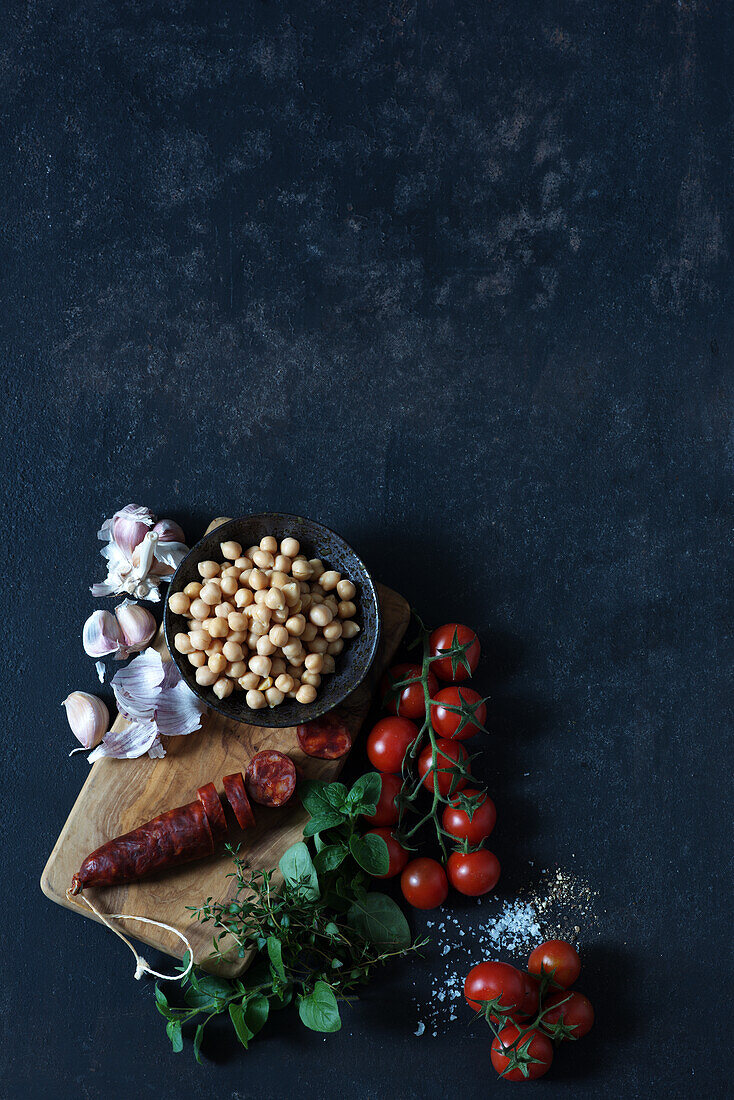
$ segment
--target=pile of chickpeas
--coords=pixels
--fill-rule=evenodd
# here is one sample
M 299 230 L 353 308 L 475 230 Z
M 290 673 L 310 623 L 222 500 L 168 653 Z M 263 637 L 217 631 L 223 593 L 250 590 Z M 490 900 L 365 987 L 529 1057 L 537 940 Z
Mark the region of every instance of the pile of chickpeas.
M 345 643 L 360 631 L 356 622 L 355 585 L 336 571 L 328 569 L 320 559 L 307 559 L 295 538 L 284 538 L 280 543 L 270 534 L 245 550 L 234 540 L 219 544 L 224 562 L 204 561 L 197 565 L 202 581 L 189 583 L 181 592 L 173 593 L 168 600 L 172 612 L 189 620 L 189 631 L 175 634 L 175 649 L 186 656 L 196 669 L 195 680 L 201 687 L 210 687 L 219 699 L 225 699 L 235 690 L 246 690 L 246 703 L 252 710 L 278 706 L 288 697 L 306 705 L 314 701 L 323 676 L 335 672 L 335 658 L 341 653 Z

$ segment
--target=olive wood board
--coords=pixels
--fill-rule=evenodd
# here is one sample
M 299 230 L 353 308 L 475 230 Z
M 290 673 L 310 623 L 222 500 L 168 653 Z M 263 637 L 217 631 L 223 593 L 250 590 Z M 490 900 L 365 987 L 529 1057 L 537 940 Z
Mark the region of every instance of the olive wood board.
M 223 798 L 222 776 L 245 769 L 253 754 L 263 749 L 277 749 L 291 756 L 304 778 L 335 780 L 347 759 L 328 761 L 307 757 L 298 746 L 295 727 L 270 729 L 237 722 L 211 709 L 203 717 L 201 729 L 186 737 L 168 738 L 165 758 L 125 760 L 101 759 L 94 763 L 47 862 L 41 878 L 41 891 L 51 900 L 97 921 L 80 897 L 66 898 L 66 891 L 84 859 L 101 844 L 136 827 L 160 813 L 196 799 L 196 789 L 211 780 Z M 207 859 L 186 864 L 149 879 L 117 887 L 88 889 L 85 893 L 104 914 L 130 914 L 116 924 L 128 935 L 170 956 L 181 958 L 185 947 L 173 933 L 131 920 L 132 914 L 160 921 L 182 930 L 192 945 L 195 961 L 209 971 L 226 977 L 243 972 L 250 960 L 238 958 L 236 944 L 219 959 L 211 959 L 213 924 L 194 921 L 187 907 L 203 904 L 208 897 L 224 903 L 235 893 L 235 880 L 226 876 L 232 867 L 228 853 L 220 852 Z M 231 829 L 229 842 L 241 845 L 240 853 L 254 869 L 276 868 L 285 850 L 303 837 L 307 814 L 296 797 L 292 804 L 278 810 L 255 806 L 256 827 L 245 831 Z M 382 631 L 378 652 L 367 679 L 337 709 L 355 737 L 368 712 L 376 683 L 390 662 L 407 628 L 410 612 L 407 602 L 392 589 L 376 584 L 382 615 Z M 154 643 L 165 659 L 169 659 L 161 627 Z M 217 519 L 210 526 L 210 530 L 225 520 Z M 125 723 L 118 717 L 113 728 Z

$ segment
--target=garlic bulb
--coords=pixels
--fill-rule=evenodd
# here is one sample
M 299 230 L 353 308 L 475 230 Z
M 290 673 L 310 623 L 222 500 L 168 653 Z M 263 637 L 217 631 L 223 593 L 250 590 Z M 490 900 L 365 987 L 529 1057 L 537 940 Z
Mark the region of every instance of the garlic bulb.
M 84 749 L 91 749 L 100 743 L 109 726 L 109 713 L 106 704 L 100 699 L 88 693 L 78 691 L 70 694 L 63 702 L 71 730 Z
M 173 521 L 165 519 L 157 522 L 149 509 L 135 505 L 128 505 L 102 524 L 98 537 L 107 543 L 100 552 L 107 562 L 107 576 L 103 582 L 92 586 L 91 590 L 95 597 L 127 593 L 141 599 L 160 600 L 158 586 L 172 574 L 188 551 L 181 528 Z
M 126 600 L 115 609 L 115 614 L 123 635 L 126 656 L 130 653 L 139 651 L 145 648 L 156 632 L 156 621 L 150 611 L 129 600 Z
M 110 612 L 99 610 L 92 613 L 85 623 L 83 630 L 83 646 L 85 651 L 89 656 L 97 658 L 105 656 L 112 653 L 117 654 L 125 643 L 120 625 L 116 619 Z

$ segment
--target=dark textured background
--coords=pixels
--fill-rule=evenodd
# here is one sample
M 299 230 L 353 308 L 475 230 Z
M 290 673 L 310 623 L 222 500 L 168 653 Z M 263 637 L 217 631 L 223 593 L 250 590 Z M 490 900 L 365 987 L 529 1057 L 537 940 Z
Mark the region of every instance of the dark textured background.
M 38 875 L 87 771 L 83 758 L 65 759 L 70 739 L 59 703 L 71 689 L 95 690 L 95 673 L 80 647 L 80 626 L 94 605 L 87 587 L 101 575 L 95 529 L 114 508 L 133 500 L 179 519 L 193 542 L 211 515 L 272 508 L 301 512 L 334 527 L 360 550 L 377 577 L 405 593 L 432 622 L 454 617 L 477 625 L 485 644 L 481 681 L 492 694 L 492 737 L 481 766 L 500 808 L 496 840 L 507 898 L 535 865 L 568 867 L 598 890 L 598 924 L 584 936 L 584 986 L 599 1011 L 596 1031 L 573 1050 L 563 1050 L 541 1088 L 545 1097 L 726 1096 L 728 1075 L 719 1061 L 731 1044 L 724 971 L 730 960 L 730 812 L 726 809 L 729 706 L 726 565 L 730 527 L 727 436 L 732 354 L 731 6 L 714 0 L 410 2 L 236 3 L 13 0 L 3 8 L 1 65 L 4 527 L 7 540 L 3 696 L 5 918 L 1 1094 L 13 1097 L 275 1097 L 432 1099 L 505 1094 L 489 1068 L 487 1039 L 461 1021 L 437 1037 L 414 1038 L 413 977 L 425 996 L 430 968 L 397 968 L 371 988 L 338 1035 L 322 1040 L 283 1018 L 247 1054 L 217 1042 L 205 1067 L 171 1054 L 149 990 L 133 983 L 129 955 L 112 936 L 44 900 Z

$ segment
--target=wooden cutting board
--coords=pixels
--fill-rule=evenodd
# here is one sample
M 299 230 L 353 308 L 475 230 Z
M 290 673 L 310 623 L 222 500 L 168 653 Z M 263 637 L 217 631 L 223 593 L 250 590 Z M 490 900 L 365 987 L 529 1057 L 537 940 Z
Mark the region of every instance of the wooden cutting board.
M 197 788 L 212 780 L 222 796 L 222 776 L 245 769 L 250 758 L 259 750 L 274 748 L 289 754 L 307 778 L 334 780 L 347 760 L 323 761 L 304 756 L 298 745 L 295 728 L 269 729 L 236 722 L 214 711 L 206 712 L 200 730 L 188 736 L 168 739 L 164 759 L 116 760 L 102 759 L 94 763 L 50 856 L 41 878 L 41 889 L 49 899 L 97 921 L 79 897 L 68 900 L 65 893 L 85 857 L 105 841 L 130 830 L 162 812 L 195 799 Z M 233 948 L 231 956 L 217 962 L 207 959 L 212 947 L 212 925 L 195 922 L 185 907 L 202 904 L 209 896 L 224 903 L 234 892 L 233 879 L 225 877 L 232 866 L 228 856 L 221 854 L 167 872 L 156 878 L 119 887 L 85 891 L 100 911 L 145 916 L 180 928 L 191 942 L 196 962 L 215 973 L 231 977 L 247 967 Z M 383 629 L 378 653 L 367 680 L 338 709 L 355 736 L 366 717 L 376 683 L 389 664 L 407 628 L 410 614 L 407 602 L 393 590 L 377 584 Z M 253 868 L 275 868 L 287 847 L 300 840 L 308 815 L 298 804 L 278 810 L 255 807 L 257 827 L 230 835 L 233 843 L 241 842 L 241 853 Z M 164 953 L 180 958 L 184 947 L 174 934 L 129 920 L 118 922 L 127 934 Z M 168 660 L 168 655 L 161 628 L 154 644 Z M 209 530 L 226 521 L 220 518 L 211 524 Z M 126 723 L 118 717 L 114 729 Z

